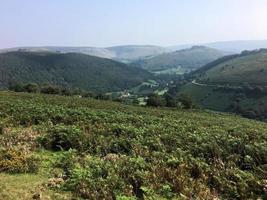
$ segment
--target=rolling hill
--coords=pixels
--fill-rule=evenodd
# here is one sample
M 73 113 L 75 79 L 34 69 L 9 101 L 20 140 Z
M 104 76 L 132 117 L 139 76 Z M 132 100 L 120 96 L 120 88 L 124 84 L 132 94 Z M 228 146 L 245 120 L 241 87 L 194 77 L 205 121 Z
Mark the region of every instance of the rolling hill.
M 195 103 L 203 107 L 215 110 L 235 112 L 244 116 L 263 120 L 267 120 L 267 49 L 260 49 L 262 50 L 246 51 L 236 55 L 227 56 L 210 63 L 191 74 L 195 80 L 181 87 L 179 92 L 191 95 Z
M 9 52 L 0 54 L 0 87 L 7 87 L 10 82 L 19 82 L 23 83 L 28 82 L 32 82 L 41 84 L 46 83 L 70 87 L 77 87 L 82 89 L 96 91 L 96 92 L 113 91 L 118 91 L 133 87 L 137 85 L 151 77 L 151 74 L 144 70 L 130 67 L 122 63 L 107 59 L 82 54 L 72 53 L 60 54 L 62 53 L 36 52 Z
M 148 45 L 127 45 L 123 46 L 117 46 L 105 48 L 93 47 L 65 47 L 55 46 L 33 47 L 23 47 L 4 49 L 0 50 L 0 53 L 11 52 L 15 51 L 38 52 L 43 52 L 66 53 L 82 53 L 88 55 L 112 59 L 122 62 L 126 62 L 126 63 L 149 56 L 154 56 L 170 50 L 168 50 L 163 47 Z
M 162 55 L 155 56 L 134 62 L 133 66 L 139 67 L 153 72 L 160 73 L 178 73 L 183 74 L 181 73 L 189 72 L 198 68 L 225 55 L 225 53 L 221 51 L 214 49 L 202 46 L 192 46 L 194 47 L 173 52 L 161 54 Z

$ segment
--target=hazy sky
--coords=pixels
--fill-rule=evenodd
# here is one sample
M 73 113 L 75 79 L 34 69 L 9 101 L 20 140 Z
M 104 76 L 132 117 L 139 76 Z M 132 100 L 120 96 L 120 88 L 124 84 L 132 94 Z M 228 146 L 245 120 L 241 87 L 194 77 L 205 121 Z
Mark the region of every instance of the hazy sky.
M 267 39 L 267 0 L 0 0 L 0 48 L 19 46 L 36 46 L 40 45 L 69 46 L 107 46 L 129 44 L 150 44 L 167 46 L 188 43 L 200 43 L 227 40 L 240 40 Z

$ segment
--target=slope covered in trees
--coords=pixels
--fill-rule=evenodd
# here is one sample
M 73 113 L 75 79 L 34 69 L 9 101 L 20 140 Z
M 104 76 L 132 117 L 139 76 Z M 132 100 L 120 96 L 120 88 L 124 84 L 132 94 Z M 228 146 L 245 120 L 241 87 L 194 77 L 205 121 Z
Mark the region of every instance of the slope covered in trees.
M 58 85 L 72 88 L 76 87 L 81 89 L 104 92 L 105 91 L 118 91 L 133 87 L 137 85 L 151 77 L 151 74 L 141 69 L 129 67 L 126 65 L 112 60 L 90 56 L 85 54 L 69 53 L 65 54 L 44 52 L 11 52 L 0 54 L 0 87 L 6 87 L 11 83 L 17 82 L 22 83 L 35 82 L 33 83 L 44 84 Z

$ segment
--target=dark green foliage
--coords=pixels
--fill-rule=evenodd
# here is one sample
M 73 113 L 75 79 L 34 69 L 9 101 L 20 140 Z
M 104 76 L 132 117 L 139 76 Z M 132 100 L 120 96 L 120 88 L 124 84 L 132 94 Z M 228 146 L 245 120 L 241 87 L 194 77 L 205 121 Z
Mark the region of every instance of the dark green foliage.
M 178 105 L 178 99 L 176 98 L 177 97 L 172 95 L 168 93 L 164 95 L 164 98 L 166 103 L 166 107 L 177 107 Z
M 33 82 L 39 84 L 46 84 L 57 85 L 65 87 L 73 88 L 77 87 L 86 90 L 101 92 L 112 91 L 121 91 L 133 87 L 150 78 L 152 76 L 146 71 L 141 69 L 130 67 L 122 63 L 107 59 L 90 56 L 84 54 L 70 53 L 65 54 L 53 53 L 23 52 L 10 52 L 6 53 L 0 54 L 0 74 L 2 74 L 0 80 L 1 84 L 0 87 L 6 87 L 13 82 L 26 83 Z M 15 84 L 16 91 L 20 90 L 19 85 Z M 32 86 L 28 89 L 32 92 Z
M 180 101 L 181 103 L 183 107 L 183 108 L 187 109 L 191 109 L 193 106 L 193 102 L 192 97 L 186 94 L 181 94 L 178 99 L 179 99 L 179 103 Z
M 82 149 L 82 145 L 81 144 L 84 137 L 81 131 L 78 127 L 74 126 L 66 126 L 62 124 L 60 124 L 47 129 L 47 133 L 39 139 L 39 140 L 44 147 L 48 149 L 57 151 L 60 150 L 68 150 L 72 148 L 73 149 Z
M 164 106 L 165 104 L 164 98 L 156 94 L 151 94 L 150 96 L 149 94 L 147 101 L 146 100 L 147 106 L 151 106 L 156 107 Z
M 46 85 L 42 87 L 41 86 L 40 92 L 46 94 L 59 94 L 61 93 L 60 88 L 55 86 L 50 85 Z M 69 95 L 72 93 L 66 89 L 64 89 L 63 91 L 62 89 L 62 94 L 65 95 Z
M 29 83 L 24 86 L 26 92 L 33 93 L 37 93 L 38 91 L 38 85 L 35 83 Z

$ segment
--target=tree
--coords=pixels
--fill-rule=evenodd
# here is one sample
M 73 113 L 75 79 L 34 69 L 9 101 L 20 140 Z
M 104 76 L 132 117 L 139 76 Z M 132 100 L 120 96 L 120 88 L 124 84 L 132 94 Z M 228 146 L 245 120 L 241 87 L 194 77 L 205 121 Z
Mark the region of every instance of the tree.
M 23 84 L 19 83 L 10 83 L 9 86 L 9 90 L 17 92 L 23 92 L 24 88 L 23 89 Z
M 165 103 L 164 99 L 160 96 L 156 94 L 152 94 L 148 96 L 147 102 L 147 106 L 152 106 L 157 107 L 164 106 L 165 104 Z
M 177 102 L 178 104 L 177 100 L 178 99 L 174 96 L 167 93 L 164 97 L 165 98 L 166 106 L 167 107 L 177 107 Z
M 23 86 L 24 89 L 22 90 L 30 93 L 37 93 L 39 89 L 39 86 L 35 83 L 29 83 Z
M 183 107 L 183 108 L 187 109 L 191 109 L 193 106 L 193 102 L 192 97 L 186 94 L 181 94 L 179 97 L 179 103 L 180 101 L 182 105 Z
M 48 85 L 44 86 L 41 88 L 41 93 L 48 94 L 60 94 L 60 88 L 56 86 Z

